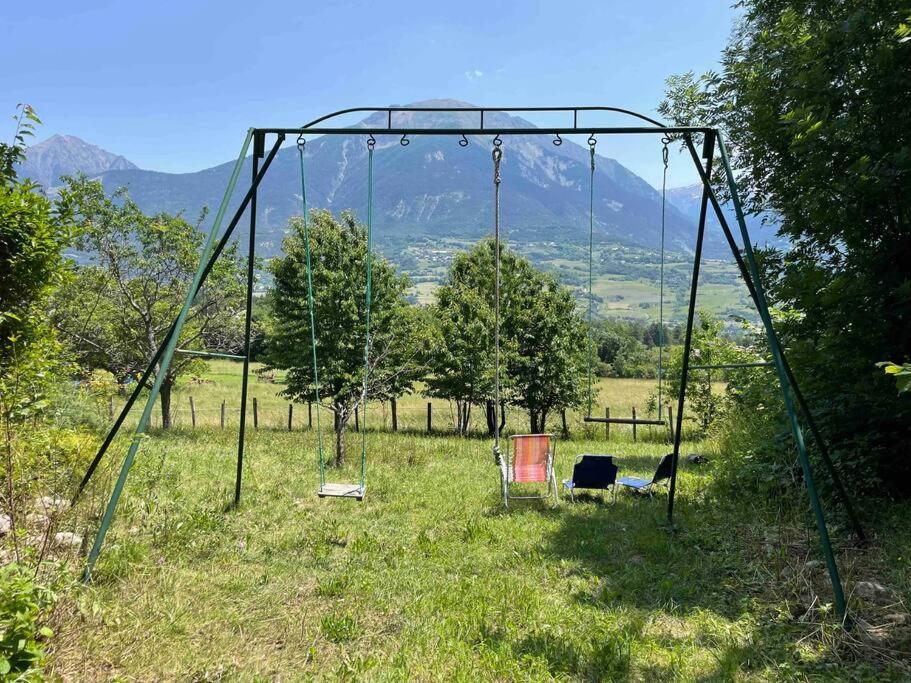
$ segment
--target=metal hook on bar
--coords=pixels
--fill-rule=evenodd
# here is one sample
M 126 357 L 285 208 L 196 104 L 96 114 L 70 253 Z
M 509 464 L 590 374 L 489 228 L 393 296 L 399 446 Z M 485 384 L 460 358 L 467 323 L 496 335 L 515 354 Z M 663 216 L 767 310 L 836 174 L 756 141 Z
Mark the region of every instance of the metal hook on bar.
M 666 171 L 668 167 L 669 159 L 669 145 L 672 141 L 671 137 L 666 135 L 661 138 L 661 141 L 663 145 L 662 151 L 662 155 L 663 165 Z
M 304 150 L 306 143 L 306 139 L 305 139 L 303 134 L 299 135 L 296 142 L 297 146 L 300 150 Z
M 554 146 L 559 146 L 563 144 L 563 141 L 559 133 L 555 133 L 555 138 L 552 142 Z
M 593 151 L 597 144 L 597 140 L 594 133 L 591 133 L 587 141 L 587 142 L 589 146 Z
M 367 144 L 368 150 L 373 150 L 376 144 L 376 140 L 371 132 L 367 140 Z
M 402 138 L 400 140 L 400 145 L 405 146 L 409 145 L 410 141 L 407 137 L 407 133 L 403 133 Z
M 464 132 L 461 136 L 461 138 L 458 142 L 459 146 L 463 147 L 467 147 L 469 144 L 469 139 L 465 136 Z
M 499 133 L 498 133 L 493 140 L 493 143 L 494 147 L 498 148 L 502 145 L 502 141 L 500 137 Z

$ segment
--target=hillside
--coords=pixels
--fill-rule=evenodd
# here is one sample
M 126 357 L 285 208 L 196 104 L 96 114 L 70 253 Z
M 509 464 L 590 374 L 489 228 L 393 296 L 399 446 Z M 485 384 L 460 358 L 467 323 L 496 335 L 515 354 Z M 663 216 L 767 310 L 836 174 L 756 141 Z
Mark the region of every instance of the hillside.
M 476 239 L 490 231 L 492 218 L 490 139 L 474 137 L 467 147 L 460 147 L 455 138 L 414 137 L 406 148 L 395 137 L 379 135 L 376 154 L 375 218 L 378 237 L 383 241 L 426 236 Z M 589 150 L 569 140 L 557 148 L 549 136 L 516 136 L 505 140 L 502 197 L 503 224 L 510 239 L 522 242 L 541 240 L 588 242 Z M 656 249 L 660 242 L 660 193 L 612 158 L 598 156 L 596 176 L 596 229 L 599 239 L 620 244 Z M 315 138 L 307 144 L 308 199 L 312 207 L 339 210 L 349 208 L 364 217 L 366 198 L 366 147 L 364 137 L 355 135 Z M 194 173 L 170 174 L 139 170 L 112 170 L 101 175 L 108 190 L 124 185 L 144 210 L 182 211 L 194 218 L 203 206 L 216 206 L 229 178 L 232 162 Z M 260 191 L 259 243 L 262 255 L 277 254 L 287 219 L 300 213 L 297 151 L 290 139 L 275 161 Z M 475 123 L 468 113 L 398 113 L 395 125 L 450 127 Z M 668 245 L 671 250 L 690 253 L 694 238 L 694 222 L 675 208 L 667 216 Z M 492 114 L 487 124 L 505 127 L 532 126 L 528 121 L 504 114 Z M 448 100 L 430 100 L 409 106 L 471 106 Z M 713 239 L 707 247 L 709 254 L 721 254 L 722 242 Z M 384 123 L 365 119 L 358 126 Z M 249 178 L 249 165 L 241 177 Z
M 778 224 L 770 214 L 762 216 L 746 216 L 746 222 L 752 243 L 761 246 L 772 246 L 780 248 L 787 248 L 788 244 L 787 239 L 777 235 Z M 669 188 L 667 192 L 668 200 L 687 217 L 694 222 L 698 222 L 702 190 L 702 183 L 696 183 L 691 185 L 675 188 Z M 719 223 L 710 206 L 707 221 L 707 236 L 713 239 L 721 235 Z M 725 217 L 739 242 L 739 231 L 733 206 L 723 205 Z
M 476 136 L 463 148 L 454 137 L 414 136 L 406 147 L 394 136 L 378 136 L 375 160 L 375 226 L 378 248 L 413 279 L 412 299 L 427 303 L 442 279 L 453 254 L 491 232 L 493 207 L 490 137 Z M 549 136 L 522 135 L 505 139 L 501 209 L 504 236 L 515 248 L 582 294 L 587 281 L 589 201 L 589 149 L 568 139 L 556 147 Z M 661 194 L 614 159 L 599 155 L 596 162 L 595 247 L 595 290 L 601 315 L 651 319 L 657 316 Z M 80 171 L 100 178 L 109 192 L 124 185 L 144 212 L 180 212 L 195 221 L 204 207 L 216 207 L 228 182 L 233 161 L 191 173 L 177 174 L 138 169 L 128 160 L 69 136 L 55 136 L 29 150 L 29 163 L 35 178 Z M 362 218 L 366 215 L 366 141 L 356 128 L 386 122 L 367 118 L 352 128 L 352 135 L 314 138 L 305 147 L 310 208 L 351 209 Z M 290 139 L 277 156 L 259 192 L 258 254 L 267 259 L 279 254 L 288 219 L 300 213 L 298 151 Z M 684 319 L 698 201 L 698 187 L 669 189 L 667 217 L 667 319 Z M 719 260 L 703 269 L 703 304 L 721 314 L 749 314 L 749 308 L 719 229 L 709 229 L 705 257 Z M 397 114 L 396 125 L 457 127 L 475 124 L 469 113 L 414 112 Z M 531 126 L 528 121 L 504 114 L 491 114 L 487 124 L 504 127 Z M 237 206 L 251 172 L 248 158 L 232 206 Z M 414 106 L 470 106 L 450 100 L 430 100 Z M 245 239 L 248 222 L 243 219 L 235 235 Z

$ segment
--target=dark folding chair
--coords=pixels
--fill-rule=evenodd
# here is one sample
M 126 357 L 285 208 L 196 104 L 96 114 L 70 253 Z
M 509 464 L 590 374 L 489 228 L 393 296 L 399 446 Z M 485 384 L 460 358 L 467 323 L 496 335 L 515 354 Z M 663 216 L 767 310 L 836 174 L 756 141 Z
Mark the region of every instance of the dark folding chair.
M 668 485 L 672 473 L 673 453 L 662 456 L 654 475 L 651 480 L 647 480 L 634 477 L 623 477 L 618 480 L 617 484 L 630 488 L 642 493 L 647 493 L 651 498 L 654 487 L 660 484 Z
M 574 492 L 578 489 L 612 490 L 614 502 L 616 495 L 616 479 L 619 468 L 614 464 L 612 455 L 583 454 L 577 457 L 573 470 L 572 478 L 563 480 L 563 488 L 569 491 L 572 501 L 575 501 Z

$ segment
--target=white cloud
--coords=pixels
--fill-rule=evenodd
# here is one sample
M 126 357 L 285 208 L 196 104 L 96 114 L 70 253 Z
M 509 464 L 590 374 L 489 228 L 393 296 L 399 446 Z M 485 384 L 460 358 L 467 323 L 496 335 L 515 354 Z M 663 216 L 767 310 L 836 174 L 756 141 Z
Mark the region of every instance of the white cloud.
M 467 80 L 472 81 L 477 80 L 481 78 L 485 75 L 483 71 L 478 69 L 473 69 L 465 72 L 465 76 Z

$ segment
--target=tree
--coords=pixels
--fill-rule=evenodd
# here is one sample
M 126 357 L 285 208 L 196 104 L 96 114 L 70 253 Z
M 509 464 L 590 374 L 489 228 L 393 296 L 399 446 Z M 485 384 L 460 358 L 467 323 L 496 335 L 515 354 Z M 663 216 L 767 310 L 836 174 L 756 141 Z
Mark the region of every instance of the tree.
M 679 124 L 697 122 L 720 127 L 728 143 L 739 186 L 751 214 L 773 213 L 793 248 L 762 254 L 763 277 L 772 303 L 791 313 L 779 327 L 797 378 L 819 412 L 817 416 L 833 446 L 833 458 L 864 472 L 862 480 L 876 487 L 876 472 L 883 483 L 908 495 L 911 466 L 902 449 L 911 434 L 911 406 L 888 389 L 888 380 L 874 365 L 884 358 L 905 362 L 911 346 L 911 200 L 911 53 L 911 22 L 906 4 L 890 0 L 860 3 L 847 0 L 745 0 L 739 24 L 723 54 L 721 72 L 670 78 L 661 113 Z
M 568 288 L 560 286 L 554 278 L 535 269 L 527 259 L 523 259 L 501 246 L 501 378 L 503 395 L 511 403 L 529 411 L 532 431 L 544 431 L 548 414 L 556 408 L 569 407 L 582 403 L 587 332 Z M 432 373 L 427 383 L 430 394 L 456 401 L 458 416 L 457 428 L 462 434 L 468 429 L 471 405 L 492 400 L 494 381 L 494 241 L 484 240 L 454 259 L 447 282 L 438 290 L 435 317 L 438 327 L 437 338 L 431 356 Z
M 531 432 L 538 433 L 545 432 L 547 417 L 553 410 L 578 406 L 584 399 L 586 363 L 587 330 L 584 321 L 576 311 L 573 296 L 568 288 L 559 284 L 552 275 L 536 270 L 527 259 L 517 259 L 505 322 L 508 333 L 512 341 L 512 351 L 507 357 L 507 365 L 513 396 L 512 403 L 529 411 Z
M 429 364 L 432 371 L 427 379 L 425 391 L 427 395 L 454 401 L 456 405 L 456 432 L 461 435 L 468 433 L 472 407 L 494 399 L 494 310 L 493 293 L 494 271 L 492 242 L 476 244 L 469 252 L 457 254 L 452 261 L 446 281 L 436 292 L 436 301 L 432 311 L 435 333 L 434 343 L 431 348 Z
M 343 212 L 337 218 L 327 211 L 312 211 L 309 228 L 312 253 L 312 279 L 318 354 L 317 359 L 321 401 L 333 412 L 336 441 L 334 466 L 342 466 L 345 460 L 344 432 L 351 417 L 361 406 L 363 381 L 366 308 L 364 292 L 367 258 L 366 232 L 350 212 Z M 380 255 L 372 254 L 373 259 L 368 400 L 388 400 L 404 394 L 422 374 L 426 343 L 421 316 L 407 304 L 405 293 L 410 281 Z M 313 400 L 314 388 L 304 230 L 302 219 L 291 219 L 290 232 L 283 242 L 284 256 L 274 259 L 269 267 L 273 277 L 271 337 L 268 341 L 265 359 L 268 367 L 287 369 L 285 396 L 299 402 Z
M 24 159 L 27 138 L 33 135 L 34 128 L 40 121 L 32 108 L 20 104 L 13 144 L 0 144 L 0 292 L 0 409 L 5 419 L 10 419 L 13 412 L 20 412 L 28 405 L 38 401 L 52 382 L 62 355 L 53 328 L 47 323 L 46 306 L 53 291 L 66 277 L 66 267 L 61 253 L 69 238 L 69 227 L 53 210 L 51 203 L 31 181 L 19 182 L 14 168 Z
M 730 339 L 723 335 L 724 324 L 718 317 L 706 310 L 699 310 L 693 329 L 691 355 L 691 365 L 713 365 L 749 362 L 760 360 L 745 349 L 741 349 Z M 713 383 L 723 379 L 727 373 L 723 371 L 700 370 L 691 368 L 688 373 L 686 397 L 688 410 L 696 414 L 701 430 L 706 430 L 720 413 L 724 404 L 726 396 L 724 391 L 713 390 Z M 666 369 L 667 383 L 666 396 L 674 400 L 679 395 L 683 356 L 683 346 L 673 347 Z
M 79 177 L 67 179 L 58 199 L 59 212 L 75 221 L 78 233 L 75 245 L 89 256 L 91 262 L 78 266 L 74 283 L 59 290 L 54 303 L 53 317 L 66 342 L 72 347 L 83 367 L 110 371 L 121 383 L 142 374 L 178 315 L 197 268 L 204 234 L 180 216 L 163 213 L 145 216 L 123 188 L 107 197 L 100 182 Z M 178 342 L 181 348 L 235 351 L 241 348 L 244 316 L 245 260 L 238 257 L 236 244 L 224 249 L 191 307 Z M 175 354 L 160 388 L 162 426 L 171 426 L 171 392 L 179 375 L 200 370 L 205 364 L 193 357 Z

